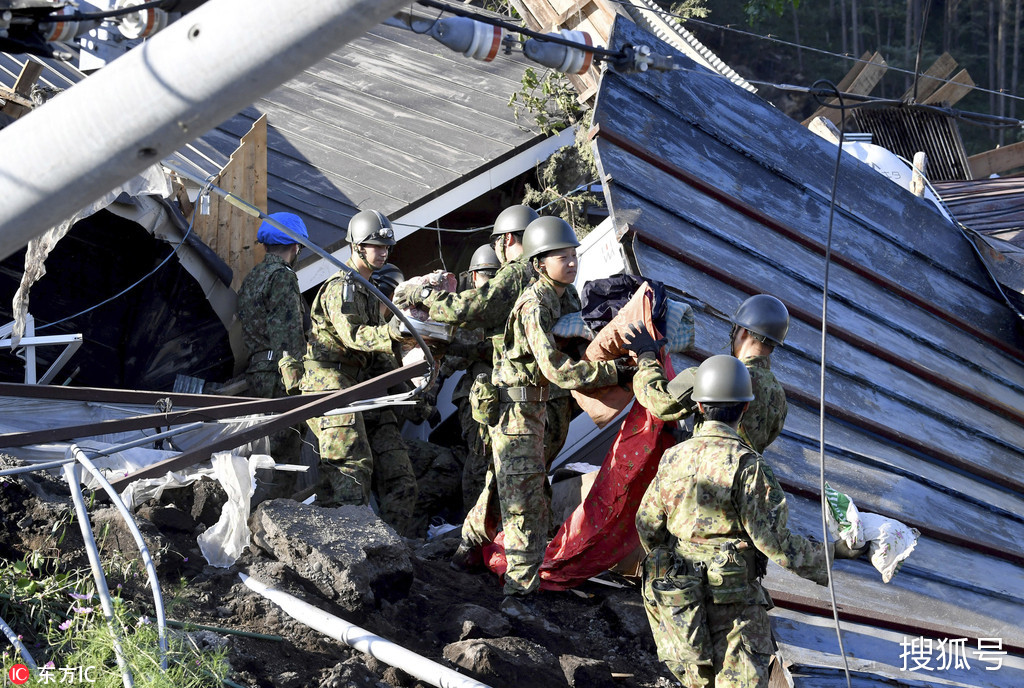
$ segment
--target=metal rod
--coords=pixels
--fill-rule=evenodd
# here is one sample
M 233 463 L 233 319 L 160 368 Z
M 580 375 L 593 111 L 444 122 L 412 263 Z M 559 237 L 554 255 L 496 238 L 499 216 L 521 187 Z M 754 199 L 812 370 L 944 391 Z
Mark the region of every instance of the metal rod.
M 31 671 L 35 672 L 38 668 L 36 663 L 18 636 L 2 617 L 0 619 L 0 629 L 7 638 L 14 648 Z M 13 678 L 21 678 L 19 677 L 10 677 Z
M 0 470 L 0 477 L 5 476 L 9 476 L 61 467 L 69 463 L 73 463 L 74 459 L 57 460 Z
M 64 472 L 71 491 L 71 496 L 80 526 L 86 551 L 90 564 L 104 615 L 107 621 L 117 662 L 122 674 L 122 680 L 125 688 L 133 688 L 134 684 L 115 626 L 114 610 L 107 583 L 99 556 L 98 549 L 92 531 L 91 524 L 80 485 L 80 467 L 74 463 L 69 463 L 64 466 Z
M 124 520 L 139 549 L 141 557 L 148 574 L 150 584 L 153 594 L 161 656 L 161 668 L 166 670 L 168 645 L 166 634 L 166 621 L 159 581 L 151 556 L 139 529 L 128 509 L 118 494 L 96 466 L 85 455 L 77 445 L 72 445 L 71 449 L 76 459 L 101 485 Z M 81 493 L 80 485 L 76 481 L 74 489 Z M 65 466 L 65 473 L 70 469 Z

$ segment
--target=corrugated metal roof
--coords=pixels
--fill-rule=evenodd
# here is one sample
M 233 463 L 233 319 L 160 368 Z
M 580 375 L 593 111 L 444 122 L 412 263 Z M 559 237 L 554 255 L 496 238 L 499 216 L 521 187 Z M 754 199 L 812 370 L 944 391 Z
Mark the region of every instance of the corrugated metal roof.
M 968 181 L 936 182 L 934 187 L 953 216 L 962 224 L 986 235 L 1004 240 L 1024 248 L 1024 177 L 1009 177 Z
M 854 498 L 861 510 L 893 517 L 922 532 L 918 548 L 889 585 L 866 561 L 840 562 L 835 569 L 835 587 L 857 685 L 927 685 L 934 683 L 1006 687 L 1024 685 L 1024 479 L 1021 475 L 1024 422 L 1024 353 L 1017 318 L 1000 298 L 967 239 L 933 207 L 844 154 L 832 233 L 824 428 L 827 480 Z M 820 537 L 818 426 L 822 286 L 836 149 L 757 97 L 700 68 L 629 76 L 606 71 L 596 100 L 594 142 L 613 222 L 632 249 L 640 274 L 663 281 L 676 296 L 693 304 L 698 324 L 694 356 L 676 361 L 677 368 L 726 349 L 730 315 L 748 295 L 767 291 L 788 305 L 793 320 L 786 346 L 775 353 L 772 366 L 787 392 L 790 408 L 783 434 L 764 454 L 788 493 L 791 522 L 798 531 Z M 777 603 L 772 621 L 800 686 L 844 685 L 826 590 L 772 565 L 766 583 Z M 999 670 L 989 671 L 970 654 L 970 668 L 936 669 L 935 657 L 917 656 L 933 669 L 913 671 L 910 641 L 928 637 L 936 654 L 939 640 L 965 638 L 969 650 L 981 639 L 998 639 L 1011 653 Z M 626 21 L 616 23 L 613 45 L 659 42 Z
M 908 160 L 912 160 L 917 152 L 922 151 L 927 154 L 927 176 L 934 181 L 967 180 L 971 175 L 966 153 L 956 121 L 953 117 L 932 110 L 911 105 L 875 106 L 851 110 L 848 116 L 858 131 L 871 134 L 873 142 Z

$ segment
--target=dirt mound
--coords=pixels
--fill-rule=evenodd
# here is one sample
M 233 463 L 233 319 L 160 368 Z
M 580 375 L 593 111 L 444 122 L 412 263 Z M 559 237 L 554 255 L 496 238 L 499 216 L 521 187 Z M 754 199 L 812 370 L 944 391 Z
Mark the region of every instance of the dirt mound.
M 629 581 L 608 579 L 611 584 L 588 583 L 575 591 L 538 594 L 522 609 L 502 608 L 501 582 L 491 572 L 459 573 L 447 564 L 458 543 L 457 530 L 432 540 L 401 540 L 390 531 L 400 547 L 407 549 L 413 576 L 399 594 L 377 595 L 373 605 L 356 613 L 337 604 L 296 571 L 252 545 L 229 570 L 206 566 L 195 538 L 215 521 L 224 498 L 216 484 L 205 480 L 185 489 L 167 490 L 160 501 L 142 504 L 135 517 L 153 554 L 171 619 L 203 627 L 192 638 L 211 647 L 228 646 L 234 682 L 250 686 L 371 686 L 375 688 L 426 686 L 407 674 L 304 625 L 243 584 L 238 572 L 251 574 L 315 606 L 495 688 L 518 686 L 613 686 L 647 688 L 675 685 L 657 659 L 638 591 Z M 16 560 L 37 549 L 59 554 L 61 566 L 85 566 L 84 552 L 76 524 L 71 524 L 67 485 L 58 479 L 31 476 L 0 481 L 0 556 Z M 110 506 L 95 503 L 89 510 L 107 557 L 131 557 L 137 550 Z M 151 596 L 143 575 L 126 580 L 121 594 L 151 606 Z M 55 522 L 69 527 L 54 529 Z M 57 531 L 64 533 L 58 546 Z

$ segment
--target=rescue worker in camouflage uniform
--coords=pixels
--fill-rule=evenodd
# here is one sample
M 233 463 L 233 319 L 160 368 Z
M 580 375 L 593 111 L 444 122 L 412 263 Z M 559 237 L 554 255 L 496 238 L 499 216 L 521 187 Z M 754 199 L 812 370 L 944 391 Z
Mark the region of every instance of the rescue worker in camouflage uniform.
M 501 264 L 494 277 L 478 288 L 456 294 L 438 291 L 409 284 L 399 288 L 395 295 L 395 303 L 404 309 L 422 305 L 428 308 L 431 320 L 470 329 L 482 329 L 486 339 L 492 340 L 502 334 L 512 306 L 535 278 L 536 274 L 530 263 L 523 255 L 523 235 L 528 225 L 539 217 L 535 210 L 524 205 L 513 205 L 503 210 L 496 219 L 491 236 L 493 246 Z M 452 566 L 459 570 L 467 570 L 481 564 L 480 545 L 494 539 L 498 526 L 496 489 L 488 468 L 482 493 L 492 508 L 469 511 L 462 528 L 462 543 L 451 559 Z M 545 447 L 561 447 L 564 443 L 571 415 L 571 395 L 557 388 L 548 398 L 546 436 Z M 493 464 L 493 451 L 488 466 Z
M 773 605 L 761 582 L 768 558 L 792 572 L 822 585 L 827 585 L 827 569 L 832 558 L 855 558 L 867 552 L 867 546 L 854 551 L 841 540 L 826 546 L 789 531 L 786 497 L 769 466 L 740 436 L 737 429 L 742 415 L 754 398 L 749 371 L 736 357 L 721 355 L 709 357 L 696 371 L 692 395 L 705 419 L 689 440 L 666 451 L 637 511 L 636 527 L 645 551 L 643 596 L 660 658 L 686 688 L 767 688 L 770 660 L 775 651 L 767 612 Z
M 730 337 L 730 351 L 748 367 L 755 396 L 739 427 L 740 436 L 758 453 L 762 453 L 778 436 L 783 428 L 788 409 L 784 390 L 770 369 L 770 356 L 775 346 L 783 344 L 789 327 L 789 314 L 784 304 L 773 295 L 759 294 L 746 299 L 735 312 Z M 694 369 L 685 370 L 669 382 L 656 355 L 660 347 L 646 331 L 634 326 L 625 336 L 625 347 L 638 355 L 638 371 L 634 381 L 634 389 L 638 402 L 663 421 L 676 421 L 690 416 L 695 408 L 692 400 L 683 392 L 692 386 Z
M 458 370 L 465 371 L 452 393 L 452 403 L 456 405 L 462 436 L 467 448 L 461 483 L 464 509 L 468 510 L 475 502 L 483 488 L 487 469 L 491 461 L 491 446 L 487 426 L 473 419 L 469 397 L 472 384 L 479 374 L 484 374 L 489 380 L 491 373 L 492 348 L 490 338 L 485 338 L 482 328 L 472 329 L 459 329 L 441 365 L 440 376 L 448 377 Z M 470 262 L 469 270 L 475 290 L 481 288 L 492 279 L 501 265 L 492 246 L 484 244 L 475 251 Z
M 295 365 L 296 356 L 301 357 L 306 347 L 306 307 L 300 292 L 298 280 L 292 268 L 301 248 L 299 243 L 269 222 L 265 221 L 258 228 L 256 240 L 266 248 L 265 258 L 250 271 L 240 286 L 237 303 L 243 338 L 249 357 L 245 375 L 252 395 L 263 398 L 278 398 L 297 393 L 300 373 Z M 299 464 L 303 427 L 299 425 L 274 433 L 270 439 L 270 453 L 277 462 Z M 309 236 L 301 218 L 292 213 L 278 212 L 268 216 L 305 238 Z M 288 480 L 282 480 L 280 493 L 288 492 Z
M 348 504 L 369 505 L 371 486 L 376 485 L 381 518 L 404 536 L 408 531 L 417 496 L 417 484 L 395 414 L 389 408 L 359 413 L 344 413 L 309 419 L 308 424 L 319 440 L 323 480 L 317 494 L 318 503 L 328 507 Z M 311 311 L 312 329 L 304 361 L 305 373 L 300 383 L 303 392 L 343 389 L 400 366 L 394 345 L 403 338 L 396 320 L 388 320 L 381 311 L 376 297 L 342 270 L 321 285 Z M 349 221 L 347 237 L 353 249 L 347 265 L 369 280 L 374 270 L 383 267 L 395 242 L 392 226 L 387 217 L 375 210 L 363 210 Z
M 498 390 L 500 409 L 498 423 L 490 430 L 495 463 L 487 478 L 495 484 L 499 502 L 506 561 L 503 610 L 513 614 L 522 603 L 514 599 L 535 592 L 540 586 L 539 570 L 551 532 L 551 490 L 546 475 L 551 462 L 564 443 L 565 432 L 554 446 L 547 427 L 549 388 L 592 389 L 628 382 L 628 375 L 636 370 L 612 361 L 575 361 L 557 349 L 551 331 L 559 316 L 581 307 L 573 284 L 577 270 L 576 248 L 579 244 L 571 226 L 559 217 L 547 216 L 531 222 L 524 235 L 524 255 L 538 273 L 538 279 L 517 299 L 501 337 L 495 338 L 493 381 Z M 478 514 L 491 506 L 483 493 L 472 510 Z

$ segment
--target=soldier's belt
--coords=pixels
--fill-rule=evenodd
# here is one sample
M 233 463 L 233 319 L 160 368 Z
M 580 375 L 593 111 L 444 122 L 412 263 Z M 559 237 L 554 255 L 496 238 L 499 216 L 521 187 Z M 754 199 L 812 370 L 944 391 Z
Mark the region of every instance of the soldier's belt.
M 507 403 L 540 402 L 547 402 L 549 395 L 549 387 L 498 387 L 500 402 Z
M 252 354 L 249 359 L 250 362 L 268 361 L 272 361 L 277 358 L 275 350 L 265 350 L 263 351 L 259 351 Z
M 347 366 L 341 362 L 337 361 L 304 360 L 303 365 L 305 368 L 314 370 L 323 369 L 341 370 L 351 366 Z

